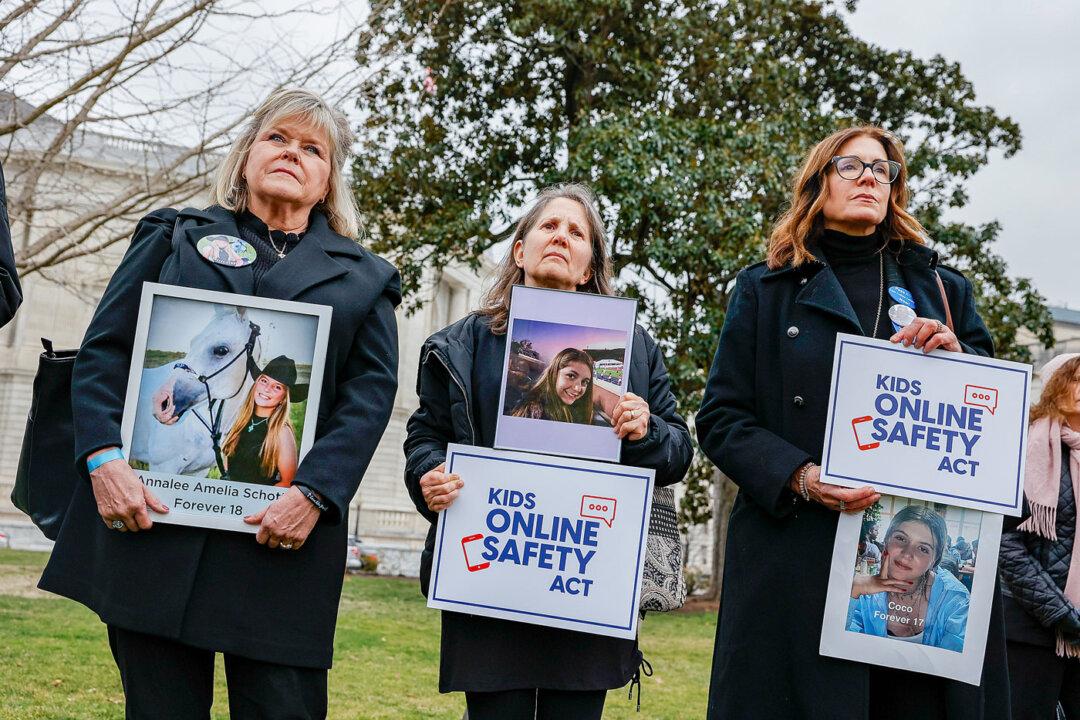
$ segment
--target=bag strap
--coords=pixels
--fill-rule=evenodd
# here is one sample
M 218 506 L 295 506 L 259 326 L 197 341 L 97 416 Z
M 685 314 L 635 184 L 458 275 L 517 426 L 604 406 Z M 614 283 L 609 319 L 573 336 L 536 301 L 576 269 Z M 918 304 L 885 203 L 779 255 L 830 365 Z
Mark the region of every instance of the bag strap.
M 941 276 L 935 268 L 934 272 L 938 288 L 942 298 L 945 310 L 946 321 L 946 325 L 951 332 L 955 335 L 955 330 L 952 318 L 949 302 Z

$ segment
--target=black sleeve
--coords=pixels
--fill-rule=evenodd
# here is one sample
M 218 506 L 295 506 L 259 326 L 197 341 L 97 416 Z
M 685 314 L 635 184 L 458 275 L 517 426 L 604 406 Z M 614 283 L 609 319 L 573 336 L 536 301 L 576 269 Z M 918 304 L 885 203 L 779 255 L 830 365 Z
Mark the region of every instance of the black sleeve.
M 780 517 L 790 512 L 795 496 L 788 487 L 789 478 L 801 465 L 812 459 L 810 455 L 761 425 L 756 414 L 755 381 L 756 373 L 757 301 L 752 282 L 745 271 L 739 274 L 727 311 L 716 354 L 709 374 L 701 407 L 695 419 L 699 443 L 705 455 L 756 503 L 772 515 Z
M 355 335 L 344 367 L 337 377 L 335 403 L 318 438 L 300 464 L 294 481 L 318 492 L 331 507 L 322 515 L 325 522 L 336 524 L 348 515 L 348 507 L 365 473 L 390 418 L 397 386 L 398 346 L 395 310 L 396 285 L 399 281 L 396 276 L 375 302 L 368 316 Z
M 957 337 L 965 353 L 989 357 L 994 357 L 993 341 L 988 329 L 978 313 L 975 305 L 973 288 L 970 282 L 960 273 L 952 270 L 943 268 L 942 273 L 947 273 L 954 282 L 958 285 L 960 293 L 959 303 L 952 306 L 959 312 L 952 312 Z
M 143 282 L 157 281 L 161 268 L 171 253 L 171 239 L 177 213 L 173 208 L 153 211 L 140 221 L 125 255 L 110 280 L 86 332 L 73 368 L 72 397 L 77 472 L 89 483 L 89 476 L 85 464 L 87 456 L 105 447 L 121 445 L 121 423 Z
M 999 563 L 1000 575 L 1013 597 L 1024 610 L 1038 620 L 1044 627 L 1053 628 L 1070 615 L 1075 612 L 1071 604 L 1046 571 L 1028 551 L 1020 531 L 1004 531 L 1001 537 Z
M 0 328 L 9 322 L 22 302 L 22 292 L 16 270 L 14 254 L 10 232 L 10 225 L 6 200 L 6 188 L 2 166 L 0 166 Z
M 449 375 L 442 363 L 430 357 L 426 347 L 421 353 L 418 381 L 419 406 L 407 422 L 407 435 L 404 444 L 406 462 L 404 482 L 416 509 L 431 522 L 436 522 L 438 514 L 428 509 L 420 488 L 420 480 L 423 475 L 445 461 L 447 445 L 453 437 L 449 403 Z
M 650 420 L 648 433 L 638 441 L 624 440 L 622 444 L 621 463 L 628 465 L 655 469 L 655 486 L 664 486 L 680 482 L 687 472 L 693 457 L 693 448 L 687 424 L 677 411 L 676 401 L 671 389 L 668 374 L 659 347 L 649 335 L 641 329 L 648 358 L 649 374 L 649 387 L 644 396 L 649 405 Z

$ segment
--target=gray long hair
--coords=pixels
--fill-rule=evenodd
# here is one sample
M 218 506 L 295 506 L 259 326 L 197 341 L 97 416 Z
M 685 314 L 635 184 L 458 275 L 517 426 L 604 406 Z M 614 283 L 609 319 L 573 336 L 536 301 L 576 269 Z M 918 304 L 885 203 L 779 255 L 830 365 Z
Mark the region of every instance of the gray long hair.
M 546 206 L 554 199 L 563 198 L 577 202 L 584 210 L 588 226 L 592 252 L 589 281 L 577 288 L 578 291 L 612 296 L 612 269 L 608 245 L 608 237 L 598 210 L 595 195 L 589 187 L 582 183 L 562 183 L 545 188 L 539 195 L 516 225 L 511 244 L 503 260 L 496 271 L 494 283 L 482 298 L 478 314 L 490 317 L 490 328 L 495 335 L 507 332 L 510 297 L 513 285 L 525 283 L 525 273 L 523 268 L 517 266 L 514 259 L 514 249 L 518 243 L 523 243 L 526 235 L 538 222 Z
M 243 174 L 251 146 L 263 129 L 287 118 L 310 123 L 326 132 L 330 142 L 329 155 L 331 168 L 328 193 L 319 206 L 326 216 L 330 227 L 339 234 L 352 239 L 359 238 L 361 225 L 360 214 L 350 187 L 343 175 L 354 141 L 354 135 L 345 114 L 331 107 L 318 93 L 300 88 L 277 90 L 264 100 L 254 112 L 229 150 L 218 171 L 212 194 L 213 202 L 235 212 L 241 212 L 249 206 L 249 192 Z

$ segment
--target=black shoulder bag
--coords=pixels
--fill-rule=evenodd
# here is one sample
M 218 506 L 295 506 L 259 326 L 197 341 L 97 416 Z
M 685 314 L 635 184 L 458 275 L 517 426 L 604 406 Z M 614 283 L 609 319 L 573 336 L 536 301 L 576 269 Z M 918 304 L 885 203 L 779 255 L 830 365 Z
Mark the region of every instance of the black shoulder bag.
M 34 382 L 31 408 L 28 415 L 11 500 L 16 507 L 29 516 L 36 526 L 51 540 L 56 539 L 77 483 L 81 481 L 74 467 L 74 436 L 71 397 L 72 372 L 77 350 L 54 350 L 51 340 L 42 338 L 43 349 Z

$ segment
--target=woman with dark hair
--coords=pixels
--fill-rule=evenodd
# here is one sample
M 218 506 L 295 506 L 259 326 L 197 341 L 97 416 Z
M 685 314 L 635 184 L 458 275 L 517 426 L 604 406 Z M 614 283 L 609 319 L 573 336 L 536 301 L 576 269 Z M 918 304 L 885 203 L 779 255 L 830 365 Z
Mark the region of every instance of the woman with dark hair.
M 1080 496 L 1080 353 L 1055 356 L 1040 370 L 1043 386 L 1041 396 L 1030 412 L 1025 470 L 1023 523 L 1002 533 L 999 568 L 1004 583 L 1006 628 L 1014 720 L 1054 720 L 1056 704 L 1060 703 L 1067 719 L 1080 718 L 1080 553 L 1076 552 L 1077 500 Z
M 307 385 L 298 384 L 295 362 L 286 356 L 277 356 L 259 372 L 233 425 L 222 443 L 222 453 L 229 480 L 286 487 L 290 486 L 296 472 L 298 460 L 295 432 L 290 419 L 291 401 L 303 402 L 307 395 Z
M 593 381 L 594 363 L 590 355 L 574 348 L 566 348 L 558 353 L 547 366 L 542 375 L 527 393 L 521 403 L 511 411 L 511 416 L 527 418 L 591 424 L 594 416 Z
M 844 488 L 821 483 L 819 463 L 824 439 L 836 334 L 851 333 L 911 345 L 926 352 L 937 349 L 991 356 L 991 337 L 975 309 L 971 284 L 958 272 L 939 264 L 938 254 L 926 246 L 926 231 L 906 209 L 909 194 L 903 148 L 891 132 L 863 125 L 838 131 L 819 142 L 807 155 L 794 180 L 790 204 L 771 232 L 766 261 L 744 269 L 737 275 L 696 423 L 701 449 L 739 488 L 728 526 L 723 593 L 718 620 L 708 714 L 709 718 L 825 718 L 843 720 L 925 717 L 983 720 L 1009 716 L 1000 604 L 995 601 L 981 687 L 930 676 L 820 656 L 820 632 L 839 512 L 860 513 L 880 498 L 872 488 Z
M 909 505 L 895 515 L 888 528 L 879 574 L 856 576 L 852 586 L 847 627 L 850 631 L 907 641 L 962 652 L 968 614 L 969 592 L 950 572 L 940 572 L 938 568 L 945 546 L 947 533 L 944 519 L 936 512 L 926 507 Z
M 422 350 L 418 379 L 419 407 L 407 424 L 405 483 L 418 510 L 432 523 L 421 562 L 421 588 L 426 596 L 438 513 L 453 503 L 464 485 L 460 477 L 444 472 L 447 443 L 493 446 L 507 338 L 510 293 L 514 284 L 612 295 L 607 236 L 592 193 L 584 185 L 568 184 L 545 189 L 517 224 L 510 250 L 479 310 L 428 338 Z M 465 691 L 470 720 L 600 719 L 608 689 L 624 686 L 635 675 L 642 657 L 635 641 L 446 611 L 442 613 L 440 692 Z M 661 354 L 650 334 L 639 326 L 635 327 L 629 373 L 629 389 L 612 412 L 613 432 L 622 439 L 622 463 L 656 470 L 655 483 L 660 487 L 680 481 L 689 467 L 693 451 L 686 422 L 678 415 Z M 542 411 L 551 412 L 560 406 L 552 401 Z

